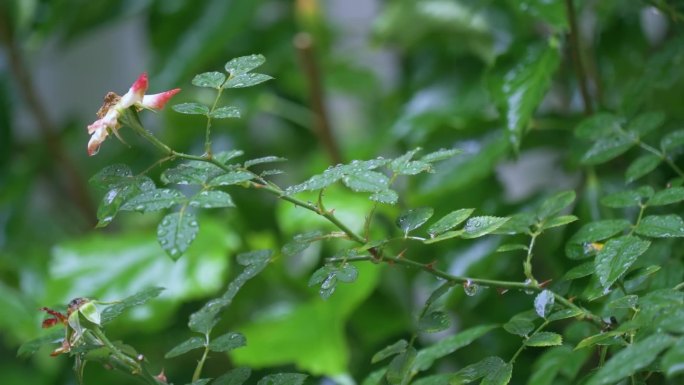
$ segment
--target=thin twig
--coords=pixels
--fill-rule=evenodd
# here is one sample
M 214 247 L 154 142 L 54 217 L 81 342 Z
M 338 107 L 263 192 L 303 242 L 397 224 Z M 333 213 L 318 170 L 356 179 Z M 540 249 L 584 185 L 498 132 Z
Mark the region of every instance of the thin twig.
M 571 48 L 571 54 L 573 62 L 573 66 L 575 70 L 580 91 L 584 105 L 584 111 L 587 116 L 593 114 L 593 109 L 587 83 L 588 82 L 582 61 L 578 35 L 578 30 L 574 6 L 572 0 L 565 0 L 568 21 L 570 29 L 569 32 L 569 37 Z

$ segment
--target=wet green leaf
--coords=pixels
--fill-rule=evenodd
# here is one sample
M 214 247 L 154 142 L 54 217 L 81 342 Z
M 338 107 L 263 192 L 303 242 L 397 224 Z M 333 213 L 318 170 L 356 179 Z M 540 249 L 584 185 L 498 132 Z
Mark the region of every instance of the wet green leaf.
M 123 299 L 105 308 L 101 313 L 101 318 L 102 324 L 108 323 L 120 315 L 126 310 L 132 307 L 139 306 L 144 304 L 160 295 L 164 288 L 158 287 L 150 287 Z
M 374 354 L 371 360 L 371 363 L 376 363 L 381 361 L 387 358 L 406 351 L 408 344 L 406 340 L 401 339 L 393 344 L 386 347 Z
M 405 351 L 398 354 L 389 363 L 386 375 L 386 379 L 389 384 L 396 385 L 402 384 L 409 375 L 417 354 L 416 349 L 412 346 L 408 346 Z
M 646 112 L 638 115 L 628 122 L 626 129 L 632 132 L 637 133 L 639 137 L 645 136 L 657 128 L 662 125 L 665 120 L 665 114 L 661 112 Z
M 534 325 L 533 321 L 536 317 L 536 312 L 524 312 L 516 315 L 511 318 L 503 327 L 509 333 L 525 337 L 534 330 Z
M 548 290 L 544 290 L 535 297 L 534 302 L 534 307 L 536 312 L 540 317 L 545 318 L 551 311 L 553 307 L 555 300 L 553 293 Z
M 661 365 L 665 374 L 669 379 L 675 376 L 680 375 L 684 372 L 684 365 L 681 363 L 684 363 L 684 338 L 680 338 L 663 356 L 661 361 Z
M 637 234 L 649 237 L 661 238 L 676 237 L 684 237 L 684 220 L 677 215 L 673 214 L 667 215 L 653 215 L 642 218 L 635 230 Z
M 217 108 L 211 112 L 209 116 L 214 119 L 238 118 L 241 116 L 240 111 L 237 107 L 231 106 L 223 106 Z
M 635 309 L 638 302 L 638 295 L 626 295 L 619 298 L 611 301 L 606 304 L 606 308 L 619 309 Z
M 274 79 L 271 76 L 259 73 L 246 73 L 237 75 L 228 79 L 224 85 L 224 88 L 242 88 L 254 86 L 269 80 Z
M 662 138 L 661 143 L 661 148 L 663 152 L 667 153 L 676 148 L 684 145 L 684 130 L 677 130 L 669 133 Z
M 153 190 L 148 190 L 134 196 L 128 200 L 121 206 L 120 210 L 130 211 L 149 212 L 162 210 L 176 205 L 185 203 L 187 199 L 183 194 L 176 190 L 168 189 L 155 189 Z
M 345 175 L 342 180 L 345 185 L 354 191 L 359 192 L 371 192 L 375 193 L 387 191 L 389 187 L 389 178 L 383 174 L 375 171 L 368 171 L 364 170 L 358 172 L 350 173 Z
M 628 235 L 609 240 L 605 245 L 598 253 L 595 261 L 596 273 L 602 286 L 606 289 L 610 288 L 614 282 L 623 276 L 640 255 L 644 253 L 649 247 L 651 243 L 636 236 Z
M 586 152 L 582 158 L 582 163 L 589 165 L 595 165 L 604 163 L 615 158 L 628 150 L 635 145 L 638 139 L 634 134 L 619 132 L 618 133 L 612 134 L 606 137 L 602 137 L 596 140 L 590 149 Z
M 214 208 L 235 207 L 235 206 L 231 197 L 228 193 L 222 191 L 216 190 L 204 190 L 199 192 L 192 197 L 189 202 L 189 207 L 208 208 Z
M 607 361 L 590 379 L 586 384 L 593 385 L 611 384 L 636 373 L 640 370 L 646 367 L 655 360 L 659 353 L 671 346 L 674 340 L 671 336 L 662 334 L 654 334 L 644 339 L 630 345 L 618 352 Z
M 394 173 L 398 175 L 415 175 L 427 171 L 431 170 L 431 163 L 424 161 L 419 161 L 411 160 L 416 153 L 421 150 L 420 148 L 416 148 L 399 157 L 394 159 L 388 164 L 388 168 Z
M 465 330 L 458 333 L 442 339 L 432 345 L 420 350 L 415 358 L 414 371 L 423 371 L 428 369 L 433 366 L 434 361 L 450 354 L 470 344 L 490 331 L 498 327 L 498 325 L 480 325 Z
M 246 345 L 246 341 L 245 337 L 241 333 L 235 332 L 230 332 L 220 336 L 212 340 L 209 345 L 209 350 L 216 352 L 227 352 L 232 350 Z
M 648 206 L 656 206 L 667 205 L 684 201 L 684 187 L 672 187 L 656 192 L 653 196 L 648 202 Z
M 191 102 L 193 103 L 185 103 L 179 104 L 172 106 L 173 110 L 179 113 L 185 114 L 208 115 L 209 113 L 209 109 L 207 106 L 197 103 Z
M 308 376 L 304 374 L 296 373 L 278 373 L 276 374 L 271 374 L 264 377 L 256 384 L 258 385 L 302 385 Z
M 480 385 L 504 385 L 508 384 L 512 376 L 513 365 L 510 363 L 505 364 L 505 365 L 498 367 L 495 371 L 491 372 L 484 377 Z
M 589 261 L 581 264 L 571 269 L 566 272 L 562 279 L 567 281 L 576 279 L 588 276 L 595 272 L 595 267 L 593 261 Z
M 419 331 L 429 333 L 433 333 L 441 331 L 446 329 L 450 326 L 450 321 L 449 317 L 445 312 L 441 311 L 432 311 L 427 314 L 419 319 L 418 326 Z
M 177 260 L 180 258 L 194 240 L 199 230 L 199 224 L 195 215 L 187 210 L 182 211 L 166 215 L 159 224 L 157 228 L 157 237 L 160 245 L 172 259 Z
M 570 308 L 568 309 L 564 309 L 550 314 L 548 318 L 547 318 L 549 322 L 565 319 L 577 317 L 583 315 L 584 313 L 582 310 L 574 308 Z
M 639 157 L 632 162 L 628 167 L 625 174 L 626 183 L 630 183 L 646 175 L 657 168 L 662 161 L 661 157 L 653 154 L 647 154 Z
M 96 183 L 102 186 L 108 185 L 110 189 L 104 195 L 97 211 L 98 224 L 95 226 L 99 228 L 107 226 L 114 218 L 123 204 L 131 198 L 143 192 L 155 189 L 155 185 L 153 181 L 146 176 L 130 177 L 125 177 L 109 176 L 102 179 Z
M 618 234 L 631 227 L 631 223 L 624 219 L 616 219 L 614 220 L 604 220 L 587 223 L 574 234 L 566 244 L 565 250 L 567 258 L 574 259 L 580 259 L 592 257 L 595 253 L 587 252 L 587 244 L 593 242 L 601 241 Z
M 281 251 L 283 255 L 287 257 L 296 255 L 302 252 L 308 248 L 313 242 L 319 241 L 322 239 L 323 233 L 319 231 L 313 231 L 309 232 L 295 235 L 292 241 L 287 243 L 282 247 Z
M 221 186 L 234 185 L 249 181 L 255 178 L 255 175 L 248 171 L 239 170 L 235 171 L 231 171 L 222 175 L 220 175 L 210 180 L 209 186 Z
M 506 217 L 482 216 L 479 217 L 472 217 L 468 219 L 463 229 L 463 233 L 461 237 L 466 239 L 471 238 L 476 238 L 493 232 L 506 223 L 510 219 Z
M 538 332 L 531 336 L 524 342 L 526 346 L 539 347 L 562 345 L 562 336 L 556 333 L 550 332 Z
M 422 208 L 411 209 L 404 212 L 398 217 L 396 221 L 396 225 L 401 229 L 404 234 L 407 234 L 411 231 L 421 226 L 431 218 L 434 212 L 433 208 L 429 207 L 420 207 Z
M 201 185 L 206 183 L 210 179 L 225 172 L 215 165 L 202 162 L 185 162 L 173 168 L 170 168 L 164 171 L 161 176 L 161 181 L 166 184 L 172 183 L 177 184 L 196 184 Z
M 496 250 L 496 252 L 500 252 L 517 251 L 521 250 L 525 251 L 528 250 L 528 246 L 523 244 L 506 244 L 499 246 Z
M 207 72 L 196 75 L 192 80 L 192 84 L 199 87 L 206 87 L 220 89 L 226 79 L 226 77 L 223 73 L 219 72 Z
M 264 64 L 266 60 L 264 56 L 260 54 L 253 54 L 251 55 L 239 57 L 232 59 L 225 64 L 225 70 L 232 76 L 247 73 L 260 66 Z
M 570 190 L 560 192 L 546 199 L 541 205 L 537 211 L 537 217 L 541 220 L 546 219 L 560 212 L 567 207 L 570 206 L 575 199 L 576 195 L 574 191 Z
M 251 369 L 244 367 L 235 368 L 215 379 L 212 383 L 212 385 L 243 385 L 251 375 Z
M 179 356 L 188 352 L 192 350 L 200 348 L 205 346 L 205 338 L 195 337 L 191 337 L 191 338 L 181 343 L 173 348 L 165 354 L 164 358 L 168 359 Z
M 285 158 L 274 156 L 265 156 L 267 157 L 263 157 L 245 161 L 244 166 L 246 168 L 253 167 L 251 166 L 267 163 L 283 162 L 288 160 Z
M 600 202 L 605 206 L 613 208 L 638 207 L 647 197 L 642 196 L 637 190 L 628 190 L 610 194 L 602 198 Z
M 453 211 L 441 218 L 436 222 L 429 227 L 427 231 L 430 236 L 433 237 L 441 234 L 457 226 L 468 218 L 475 210 L 471 208 L 466 209 L 461 209 Z
M 542 227 L 544 230 L 561 226 L 577 221 L 579 219 L 573 215 L 564 215 L 555 217 L 543 222 Z
M 455 149 L 443 149 L 427 154 L 419 160 L 423 162 L 428 162 L 430 163 L 445 160 L 450 158 L 462 152 L 461 150 Z
M 358 277 L 358 269 L 353 265 L 346 263 L 337 268 L 336 275 L 339 281 L 345 283 L 353 283 Z
M 590 140 L 597 140 L 608 135 L 616 132 L 620 129 L 621 121 L 618 117 L 610 113 L 600 112 L 582 120 L 579 125 L 575 129 L 575 135 L 579 138 Z
M 389 189 L 373 193 L 369 198 L 374 201 L 381 203 L 390 204 L 396 204 L 398 200 L 398 195 L 396 191 Z
M 456 373 L 449 375 L 449 382 L 440 382 L 436 384 L 467 384 L 497 371 L 507 364 L 499 357 L 488 357 L 474 364 L 469 365 L 461 369 Z

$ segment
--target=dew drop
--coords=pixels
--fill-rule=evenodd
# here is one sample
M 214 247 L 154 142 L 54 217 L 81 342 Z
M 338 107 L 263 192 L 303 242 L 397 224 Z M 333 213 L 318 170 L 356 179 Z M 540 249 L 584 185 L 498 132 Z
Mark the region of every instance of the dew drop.
M 198 222 L 195 220 L 193 220 L 189 222 L 189 225 L 192 227 L 196 227 L 198 226 Z
M 463 285 L 464 291 L 467 296 L 475 296 L 479 291 L 479 287 L 478 285 L 473 283 L 469 280 L 467 280 Z
M 173 248 L 169 250 L 169 254 L 172 256 L 175 256 L 179 255 L 180 252 L 179 251 L 177 248 Z
M 137 205 L 135 208 L 136 211 L 144 211 L 145 207 L 145 206 L 141 204 L 142 205 Z
M 535 291 L 526 289 L 525 291 L 524 289 L 524 293 L 530 295 L 534 294 L 534 292 Z M 529 285 L 528 286 L 532 284 L 532 280 L 528 278 L 524 282 L 525 285 Z

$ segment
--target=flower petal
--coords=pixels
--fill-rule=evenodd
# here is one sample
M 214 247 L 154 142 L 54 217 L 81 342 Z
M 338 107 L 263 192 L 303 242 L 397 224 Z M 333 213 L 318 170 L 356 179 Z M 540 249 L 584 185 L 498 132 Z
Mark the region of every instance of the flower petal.
M 121 99 L 116 105 L 122 109 L 127 108 L 137 103 L 141 103 L 144 95 L 148 87 L 148 80 L 147 73 L 143 72 L 139 77 L 133 84 L 127 93 L 121 97 Z
M 108 137 L 108 131 L 105 125 L 95 131 L 92 135 L 88 143 L 87 151 L 89 156 L 95 155 L 99 150 L 100 145 Z
M 180 88 L 176 88 L 171 90 L 156 94 L 146 95 L 143 97 L 141 105 L 145 108 L 156 109 L 162 109 L 172 96 L 180 92 Z

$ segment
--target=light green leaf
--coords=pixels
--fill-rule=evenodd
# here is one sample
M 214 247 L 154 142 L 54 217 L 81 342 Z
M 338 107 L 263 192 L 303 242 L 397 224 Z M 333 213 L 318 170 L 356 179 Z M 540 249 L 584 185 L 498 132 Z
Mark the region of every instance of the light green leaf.
M 586 347 L 590 347 L 596 345 L 611 345 L 621 341 L 617 338 L 622 335 L 626 333 L 623 331 L 609 331 L 587 337 L 580 341 L 575 348 L 575 350 L 581 349 Z
M 548 218 L 558 213 L 567 207 L 572 204 L 575 199 L 576 195 L 574 191 L 570 190 L 560 192 L 546 199 L 541 205 L 537 211 L 537 219 L 543 220 Z
M 638 224 L 635 230 L 637 234 L 645 236 L 658 238 L 677 237 L 684 237 L 684 221 L 680 216 L 673 214 L 667 215 L 653 215 L 644 217 Z
M 553 293 L 548 290 L 544 290 L 535 297 L 534 302 L 534 307 L 536 312 L 540 317 L 545 318 L 551 311 L 553 307 L 555 300 Z
M 206 183 L 210 179 L 225 172 L 215 165 L 202 162 L 185 162 L 173 168 L 170 168 L 164 171 L 161 176 L 161 181 L 166 184 L 170 183 L 187 185 L 185 184 L 194 184 L 201 185 Z
M 498 247 L 495 252 L 502 252 L 515 251 L 524 250 L 524 251 L 528 250 L 528 246 L 523 244 L 505 244 Z
M 631 376 L 647 366 L 656 359 L 659 353 L 669 347 L 675 341 L 671 336 L 662 334 L 654 334 L 621 350 L 614 355 L 590 378 L 586 385 L 597 385 L 612 384 L 624 378 Z
M 281 250 L 284 256 L 288 257 L 296 255 L 302 252 L 309 247 L 311 243 L 318 241 L 322 239 L 321 236 L 324 234 L 320 231 L 313 231 L 309 232 L 295 235 L 292 241 L 284 245 Z
M 434 361 L 450 354 L 470 344 L 490 331 L 498 327 L 498 325 L 480 325 L 465 330 L 451 336 L 442 339 L 430 346 L 419 351 L 416 357 L 413 370 L 417 372 L 426 370 L 433 366 Z
M 188 114 L 207 115 L 209 114 L 209 109 L 207 106 L 197 103 L 183 103 L 172 106 L 172 109 L 177 112 L 184 114 Z
M 260 54 L 251 54 L 253 55 L 244 56 L 232 59 L 225 64 L 225 70 L 232 76 L 247 73 L 256 68 L 264 64 L 266 60 L 264 56 Z
M 441 234 L 455 227 L 467 219 L 474 211 L 474 209 L 469 208 L 467 209 L 461 209 L 453 211 L 440 219 L 429 227 L 427 231 L 430 236 L 433 237 Z
M 287 159 L 282 157 L 272 156 L 265 156 L 267 157 L 263 157 L 245 161 L 244 166 L 244 168 L 248 168 L 259 164 L 269 163 L 282 162 L 287 161 Z
M 396 385 L 403 384 L 408 377 L 413 364 L 416 358 L 416 349 L 412 346 L 408 346 L 404 352 L 400 353 L 393 358 L 388 366 L 386 377 L 387 382 L 392 385 Z
M 274 79 L 271 76 L 259 73 L 248 73 L 244 74 L 240 74 L 230 78 L 228 80 L 224 85 L 224 88 L 244 88 L 254 86 L 269 80 Z
M 123 299 L 105 308 L 101 313 L 101 320 L 102 324 L 106 324 L 122 314 L 127 309 L 134 307 L 143 305 L 160 295 L 164 289 L 160 287 L 150 287 Z
M 189 207 L 210 208 L 214 208 L 235 207 L 231 197 L 228 193 L 222 191 L 216 190 L 203 190 L 198 193 L 191 198 L 189 202 Z
M 632 162 L 628 167 L 625 174 L 626 183 L 630 183 L 646 175 L 658 167 L 658 165 L 662 162 L 662 158 L 654 154 L 647 154 L 639 157 Z
M 389 178 L 383 174 L 375 171 L 361 171 L 359 172 L 351 173 L 346 175 L 342 178 L 344 184 L 355 192 L 371 192 L 376 193 L 386 191 L 389 187 Z
M 668 153 L 672 150 L 683 145 L 684 145 L 684 130 L 677 130 L 669 133 L 662 138 L 661 143 L 661 148 L 663 152 Z
M 617 132 L 606 137 L 602 137 L 596 140 L 592 146 L 584 155 L 581 160 L 583 164 L 594 165 L 604 163 L 624 153 L 636 144 L 639 139 L 633 133 Z
M 455 149 L 440 149 L 440 150 L 427 154 L 420 159 L 420 161 L 430 163 L 445 160 L 450 158 L 462 152 L 461 150 Z
M 163 210 L 172 206 L 185 203 L 187 199 L 183 194 L 176 190 L 168 189 L 155 189 L 142 192 L 128 200 L 121 206 L 121 210 L 131 211 L 148 212 Z
M 435 385 L 454 384 L 467 384 L 497 371 L 507 364 L 499 357 L 488 357 L 474 364 L 469 365 L 461 369 L 457 372 L 453 374 L 449 374 L 448 382 L 443 381 L 441 382 L 436 382 Z M 418 385 L 418 380 L 414 384 Z
M 104 195 L 97 211 L 98 222 L 96 228 L 106 227 L 114 218 L 122 206 L 126 201 L 142 192 L 152 190 L 156 188 L 154 183 L 149 177 L 143 176 L 131 177 L 110 175 L 106 176 L 98 174 L 96 177 L 101 176 L 94 184 L 101 186 L 108 186 L 109 190 Z M 112 168 L 107 168 L 102 171 L 106 172 Z M 114 165 L 113 169 L 119 169 Z
M 271 374 L 264 377 L 256 384 L 258 385 L 302 385 L 308 376 L 304 374 L 294 373 L 278 373 L 276 374 Z
M 420 207 L 422 208 L 411 209 L 406 211 L 399 216 L 396 221 L 396 225 L 402 230 L 405 235 L 411 231 L 421 226 L 431 218 L 434 212 L 433 208 L 429 207 Z
M 567 281 L 585 277 L 590 275 L 594 273 L 595 269 L 593 261 L 589 261 L 581 264 L 571 269 L 566 272 L 562 279 L 563 280 Z
M 532 322 L 536 317 L 536 313 L 531 311 L 525 311 L 527 312 L 520 313 L 512 317 L 503 327 L 509 333 L 525 337 L 534 330 L 534 323 Z
M 482 216 L 479 217 L 473 217 L 468 220 L 465 225 L 461 237 L 465 239 L 476 238 L 493 232 L 506 223 L 510 219 L 506 217 Z
M 598 253 L 595 261 L 596 273 L 602 286 L 607 290 L 616 281 L 623 276 L 640 255 L 644 253 L 650 246 L 650 242 L 635 236 L 629 235 L 609 240 L 605 245 Z
M 450 320 L 448 316 L 445 312 L 441 311 L 432 311 L 427 314 L 419 319 L 418 324 L 418 330 L 424 332 L 429 333 L 433 333 L 438 332 L 444 330 L 448 328 L 450 324 Z
M 648 202 L 648 206 L 656 206 L 667 205 L 684 201 L 684 187 L 671 187 L 664 190 L 659 191 L 653 195 L 653 196 Z
M 213 381 L 211 385 L 243 385 L 251 375 L 251 369 L 244 367 L 235 368 L 217 378 Z
M 628 190 L 610 194 L 602 198 L 600 202 L 605 206 L 613 208 L 637 207 L 641 204 L 645 197 L 636 190 Z
M 407 340 L 401 339 L 393 344 L 386 347 L 375 353 L 372 358 L 370 362 L 374 364 L 394 355 L 404 352 L 408 346 Z
M 607 308 L 614 309 L 635 309 L 638 302 L 638 295 L 626 295 L 624 296 L 609 302 L 606 305 Z
M 339 281 L 345 283 L 353 283 L 358 277 L 358 270 L 355 266 L 348 263 L 345 263 L 337 268 L 336 275 Z
M 160 245 L 172 259 L 177 260 L 180 258 L 194 240 L 199 230 L 199 225 L 196 217 L 193 213 L 183 210 L 182 211 L 166 215 L 159 224 L 157 228 L 157 237 Z
M 562 336 L 556 333 L 550 332 L 539 332 L 529 337 L 525 342 L 524 342 L 526 346 L 539 347 L 562 345 Z
M 621 125 L 621 120 L 616 116 L 610 113 L 600 112 L 582 120 L 579 125 L 575 129 L 575 136 L 579 138 L 595 141 L 610 134 L 613 134 L 619 130 Z
M 555 217 L 543 222 L 542 227 L 544 230 L 561 226 L 577 221 L 579 219 L 573 215 L 564 215 L 562 216 Z
M 196 75 L 192 80 L 192 84 L 199 87 L 206 87 L 220 89 L 226 79 L 226 77 L 223 73 L 219 72 L 207 72 L 200 74 Z
M 550 322 L 564 319 L 578 317 L 584 314 L 583 310 L 573 308 L 566 309 L 560 310 L 549 315 L 548 320 Z
M 512 376 L 513 367 L 511 363 L 504 364 L 506 365 L 501 366 L 494 371 L 485 376 L 480 385 L 504 385 L 508 384 Z
M 618 234 L 631 227 L 631 223 L 624 219 L 618 219 L 614 220 L 604 220 L 591 222 L 583 226 L 578 232 L 573 235 L 567 243 L 565 248 L 566 256 L 571 259 L 580 259 L 592 257 L 594 254 L 588 251 L 587 244 L 603 240 Z
M 397 203 L 398 199 L 398 195 L 396 191 L 389 189 L 373 193 L 369 198 L 374 201 L 378 202 L 392 205 Z
M 420 148 L 416 148 L 397 158 L 396 158 L 389 163 L 388 168 L 394 173 L 398 175 L 415 175 L 427 171 L 431 171 L 431 165 L 429 162 L 421 161 L 412 161 L 413 156 L 420 150 Z
M 246 345 L 246 341 L 245 337 L 241 333 L 235 332 L 230 332 L 212 340 L 209 345 L 209 350 L 216 352 L 227 352 L 232 350 Z
M 241 114 L 238 108 L 233 106 L 224 106 L 217 108 L 211 112 L 209 116 L 214 119 L 236 118 L 240 118 Z
M 222 175 L 220 175 L 210 180 L 209 186 L 223 186 L 239 184 L 254 179 L 255 175 L 248 171 L 238 170 L 236 171 L 231 171 Z
M 665 114 L 661 112 L 646 112 L 638 115 L 630 121 L 627 125 L 626 130 L 637 133 L 638 137 L 643 137 L 657 128 L 662 125 L 665 120 Z
M 195 349 L 205 346 L 205 339 L 198 337 L 191 337 L 191 338 L 181 343 L 173 348 L 165 354 L 164 358 L 169 359 L 178 356 Z

